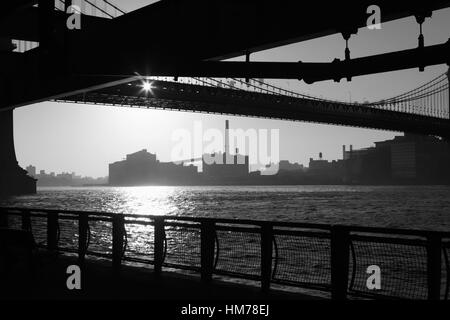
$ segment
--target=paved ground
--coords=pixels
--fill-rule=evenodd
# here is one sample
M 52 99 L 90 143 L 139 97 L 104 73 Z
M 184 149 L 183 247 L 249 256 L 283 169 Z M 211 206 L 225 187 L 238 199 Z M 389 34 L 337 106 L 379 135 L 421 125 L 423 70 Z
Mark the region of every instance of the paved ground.
M 215 280 L 208 284 L 201 282 L 199 276 L 191 276 L 173 272 L 164 272 L 159 276 L 155 275 L 151 268 L 143 268 L 128 266 L 123 266 L 120 276 L 113 276 L 113 272 L 109 261 L 101 261 L 87 260 L 81 271 L 82 277 L 81 290 L 68 290 L 66 284 L 67 280 L 70 275 L 66 273 L 68 265 L 77 263 L 75 257 L 46 255 L 40 255 L 33 274 L 26 269 L 18 266 L 8 272 L 2 281 L 3 285 L 0 289 L 0 298 L 14 299 L 127 299 L 176 300 L 182 299 L 197 300 L 223 300 L 232 299 L 259 300 L 263 299 L 278 300 L 287 300 L 314 299 L 313 297 L 300 294 L 273 290 L 263 294 L 258 287 L 242 284 L 238 284 Z

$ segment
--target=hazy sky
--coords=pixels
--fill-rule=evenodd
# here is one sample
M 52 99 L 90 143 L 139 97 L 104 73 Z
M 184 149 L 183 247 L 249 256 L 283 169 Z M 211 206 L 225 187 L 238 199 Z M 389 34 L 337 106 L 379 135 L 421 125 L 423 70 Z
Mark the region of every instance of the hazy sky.
M 400 133 L 297 122 L 210 115 L 167 111 L 45 102 L 16 109 L 14 113 L 16 155 L 20 165 L 24 167 L 32 163 L 39 169 L 56 172 L 67 171 L 92 176 L 107 176 L 109 163 L 121 160 L 125 155 L 145 148 L 157 154 L 160 160 L 168 161 L 174 143 L 171 139 L 173 131 L 180 128 L 193 130 L 194 121 L 201 120 L 204 128 L 223 128 L 225 119 L 229 119 L 231 128 L 275 128 L 280 130 L 280 158 L 307 165 L 310 157 L 317 157 L 319 152 L 323 152 L 325 159 L 340 159 L 343 144 L 353 144 L 354 148 L 368 147 L 378 140 L 389 139 Z M 430 80 L 447 70 L 447 65 L 428 67 L 422 74 L 416 69 L 353 78 L 350 83 L 344 79 L 339 83 L 328 81 L 308 85 L 300 81 L 271 81 L 274 83 L 298 92 L 346 101 L 378 100 L 396 95 Z M 360 29 L 357 35 L 352 37 L 349 43 L 352 57 L 357 57 L 417 47 L 418 26 L 413 17 L 381 25 L 381 30 Z M 317 61 L 328 62 L 336 58 L 343 59 L 345 43 L 340 34 L 253 54 L 251 58 L 256 61 Z M 450 35 L 450 9 L 433 12 L 433 19 L 427 19 L 424 25 L 425 46 L 446 42 Z M 128 10 L 154 1 L 116 1 L 117 5 Z

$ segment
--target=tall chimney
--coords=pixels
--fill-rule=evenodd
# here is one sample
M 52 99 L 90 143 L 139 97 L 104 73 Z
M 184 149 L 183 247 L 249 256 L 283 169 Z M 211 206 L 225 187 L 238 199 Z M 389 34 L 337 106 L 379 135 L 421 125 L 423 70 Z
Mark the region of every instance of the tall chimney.
M 344 144 L 342 147 L 343 157 L 344 161 L 345 159 L 346 146 Z
M 229 145 L 229 120 L 226 120 L 225 125 L 225 152 L 226 154 L 230 154 Z

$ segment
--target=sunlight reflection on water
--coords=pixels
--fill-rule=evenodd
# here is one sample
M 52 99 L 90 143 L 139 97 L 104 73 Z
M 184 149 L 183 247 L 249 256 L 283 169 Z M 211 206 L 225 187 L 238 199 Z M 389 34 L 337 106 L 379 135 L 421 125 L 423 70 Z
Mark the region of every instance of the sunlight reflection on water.
M 163 186 L 149 186 L 147 187 L 69 187 L 39 188 L 37 195 L 22 196 L 0 201 L 0 205 L 7 206 L 59 209 L 101 211 L 134 214 L 220 217 L 283 221 L 298 221 L 320 223 L 334 223 L 356 225 L 414 228 L 419 229 L 450 230 L 450 187 L 440 186 L 216 186 L 212 187 L 200 186 L 181 187 Z

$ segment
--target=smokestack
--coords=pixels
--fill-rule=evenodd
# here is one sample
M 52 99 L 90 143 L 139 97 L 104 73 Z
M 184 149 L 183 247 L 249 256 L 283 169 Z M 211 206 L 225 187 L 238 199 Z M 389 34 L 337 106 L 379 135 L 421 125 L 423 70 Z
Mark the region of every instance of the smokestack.
M 352 155 L 353 149 L 352 145 L 350 145 L 350 158 L 352 158 Z
M 343 157 L 344 160 L 345 158 L 346 147 L 344 144 L 342 147 Z
M 230 154 L 229 145 L 229 120 L 226 120 L 225 123 L 225 152 L 226 154 Z
M 319 159 L 322 160 L 322 152 L 320 152 L 319 155 Z

